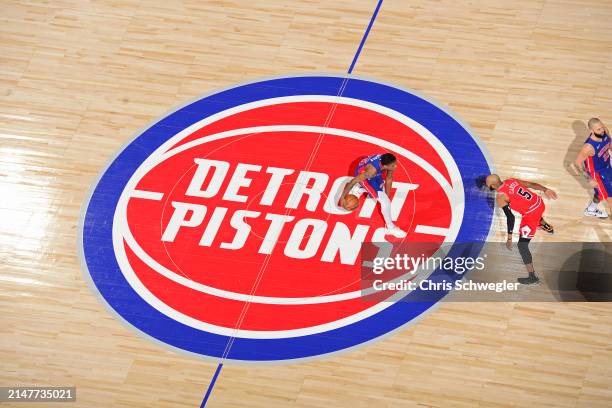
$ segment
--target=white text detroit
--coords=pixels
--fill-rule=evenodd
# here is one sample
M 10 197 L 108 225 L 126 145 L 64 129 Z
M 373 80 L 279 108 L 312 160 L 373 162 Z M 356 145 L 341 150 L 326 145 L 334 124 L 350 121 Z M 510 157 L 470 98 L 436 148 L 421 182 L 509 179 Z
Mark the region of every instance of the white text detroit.
M 324 173 L 272 167 L 240 163 L 236 165 L 225 191 L 220 191 L 226 177 L 230 172 L 230 162 L 195 158 L 197 167 L 185 193 L 185 197 L 193 197 L 195 202 L 172 201 L 173 212 L 162 236 L 162 241 L 173 242 L 182 228 L 203 228 L 199 246 L 211 246 L 225 219 L 229 217 L 229 223 L 236 231 L 232 241 L 219 243 L 221 248 L 235 250 L 242 248 L 251 233 L 251 227 L 245 219 L 263 217 L 270 222 L 257 252 L 264 254 L 271 254 L 285 225 L 291 223 L 293 229 L 283 249 L 285 256 L 297 259 L 307 259 L 315 256 L 322 245 L 326 245 L 320 260 L 332 263 L 338 254 L 342 264 L 355 264 L 361 246 L 371 228 L 370 220 L 374 213 L 376 201 L 368 198 L 359 210 L 358 216 L 364 219 L 364 224 L 358 224 L 352 232 L 344 222 L 336 221 L 329 239 L 323 244 L 323 238 L 329 226 L 327 219 L 331 216 L 342 216 L 350 213 L 337 205 L 340 192 L 351 176 L 339 176 L 330 184 L 329 175 Z M 287 214 L 265 213 L 244 209 L 235 210 L 231 216 L 227 216 L 228 208 L 216 206 L 206 225 L 202 226 L 208 209 L 206 205 L 199 203 L 203 199 L 216 197 L 220 194 L 223 201 L 245 203 L 256 199 L 258 205 L 279 208 L 281 199 L 286 210 L 296 209 L 306 197 L 304 208 L 325 218 L 303 218 L 296 221 L 295 217 Z M 410 190 L 415 190 L 419 185 L 393 181 L 392 218 L 397 220 Z M 267 187 L 261 192 L 248 192 L 252 195 L 245 195 L 254 177 L 264 176 L 268 177 Z M 371 236 L 371 242 L 386 242 L 382 225 Z M 284 200 L 278 195 L 281 185 L 292 184 L 291 193 Z M 210 181 L 204 186 L 206 180 Z

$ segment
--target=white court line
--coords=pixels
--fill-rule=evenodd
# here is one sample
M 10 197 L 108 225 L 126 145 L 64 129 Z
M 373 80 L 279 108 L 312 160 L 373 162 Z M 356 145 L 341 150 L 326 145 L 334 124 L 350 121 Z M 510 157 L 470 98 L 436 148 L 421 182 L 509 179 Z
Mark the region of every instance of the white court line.
M 137 198 L 148 199 L 152 200 L 161 201 L 164 195 L 163 193 L 157 192 L 148 191 L 140 190 L 134 190 L 130 193 L 131 198 Z
M 417 225 L 414 232 L 419 233 L 433 235 L 446 236 L 450 233 L 448 228 L 444 228 L 424 225 Z

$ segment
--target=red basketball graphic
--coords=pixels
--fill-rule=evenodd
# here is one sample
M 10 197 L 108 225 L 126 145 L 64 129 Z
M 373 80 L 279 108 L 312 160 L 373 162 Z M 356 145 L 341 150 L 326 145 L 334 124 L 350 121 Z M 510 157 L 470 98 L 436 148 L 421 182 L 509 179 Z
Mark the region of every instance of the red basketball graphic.
M 410 232 L 407 240 L 441 242 L 453 233 L 451 176 L 440 150 L 422 129 L 413 128 L 399 118 L 359 101 L 301 97 L 270 100 L 225 112 L 185 130 L 158 149 L 137 171 L 124 191 L 115 215 L 115 248 L 123 272 L 142 297 L 159 310 L 186 324 L 221 334 L 263 338 L 318 332 L 348 324 L 375 312 L 386 305 L 362 299 L 360 295 L 359 249 L 363 241 L 384 241 L 382 217 L 373 200 L 366 199 L 359 209 L 351 213 L 337 206 L 338 196 L 351 174 L 350 163 L 362 155 L 388 151 L 396 154 L 400 164 L 395 174 L 392 201 L 395 223 Z M 240 317 L 245 301 L 250 303 L 248 315 Z M 332 121 L 325 122 L 331 109 L 335 110 Z
M 383 281 L 391 281 L 381 290 L 370 284 L 382 277 L 374 270 L 373 257 L 386 258 L 391 243 L 412 243 L 413 256 L 463 256 L 455 242 L 474 242 L 471 252 L 477 252 L 490 230 L 492 209 L 481 191 L 471 187 L 479 175 L 491 173 L 483 148 L 465 126 L 442 107 L 410 91 L 368 80 L 330 76 L 298 76 L 266 80 L 234 87 L 200 98 L 160 119 L 123 148 L 101 174 L 86 207 L 82 225 L 82 253 L 93 285 L 107 304 L 133 327 L 173 348 L 224 361 L 291 361 L 334 353 L 383 337 L 415 319 L 444 297 L 446 292 L 404 288 L 394 283 L 417 279 L 461 279 L 461 275 L 450 276 L 440 268 L 420 267 L 417 271 L 395 270 L 384 274 Z M 391 152 L 398 160 L 391 178 L 369 178 L 368 185 L 389 181 L 390 212 L 393 223 L 408 235 L 400 240 L 398 231 L 389 235 L 375 194 L 365 194 L 367 186 L 352 192 L 360 195 L 358 207 L 352 212 L 339 207 L 340 195 L 365 158 Z

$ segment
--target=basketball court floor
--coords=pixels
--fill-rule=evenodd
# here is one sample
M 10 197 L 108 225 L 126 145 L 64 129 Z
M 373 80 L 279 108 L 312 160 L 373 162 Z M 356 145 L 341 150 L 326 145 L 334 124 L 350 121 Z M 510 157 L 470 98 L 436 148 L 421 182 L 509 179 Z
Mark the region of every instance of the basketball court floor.
M 555 235 L 536 234 L 534 259 L 537 268 L 564 254 L 560 243 L 612 242 L 612 221 L 582 215 L 593 190 L 569 167 L 588 134 L 586 122 L 593 116 L 612 124 L 612 3 L 604 0 L 432 1 L 371 0 L 309 1 L 13 1 L 0 3 L 0 387 L 76 387 L 76 401 L 54 402 L 52 407 L 612 407 L 612 306 L 611 302 L 508 301 L 383 302 L 365 307 L 350 297 L 360 268 L 345 277 L 343 239 L 361 231 L 365 240 L 376 241 L 383 222 L 372 201 L 350 215 L 337 212 L 331 204 L 336 180 L 352 174 L 357 157 L 391 150 L 400 156 L 396 195 L 404 187 L 403 204 L 396 207 L 398 223 L 414 241 L 505 241 L 504 214 L 472 183 L 487 172 L 538 182 L 557 191 L 559 199 L 546 201 L 546 219 L 555 226 Z M 508 254 L 511 278 L 524 273 L 516 251 Z M 270 221 L 291 226 L 275 237 Z M 8 401 L 0 406 L 37 406 L 41 403 Z

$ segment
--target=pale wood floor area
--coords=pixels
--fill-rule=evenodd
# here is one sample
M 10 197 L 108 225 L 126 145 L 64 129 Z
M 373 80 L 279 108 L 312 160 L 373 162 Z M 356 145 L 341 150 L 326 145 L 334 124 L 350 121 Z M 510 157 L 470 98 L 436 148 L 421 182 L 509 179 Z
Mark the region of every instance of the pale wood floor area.
M 173 353 L 139 337 L 113 318 L 84 282 L 75 249 L 79 208 L 94 178 L 108 158 L 138 130 L 173 107 L 212 90 L 261 77 L 310 72 L 346 72 L 376 4 L 375 0 L 304 1 L 160 1 L 24 1 L 1 1 L 0 10 L 0 385 L 77 385 L 78 407 L 145 407 L 198 406 L 216 365 Z M 484 141 L 500 174 L 536 180 L 559 191 L 560 200 L 548 203 L 548 219 L 557 227 L 556 241 L 612 241 L 612 221 L 583 218 L 589 195 L 584 183 L 565 168 L 585 137 L 585 120 L 597 115 L 612 126 L 612 3 L 608 0 L 413 0 L 385 0 L 354 72 L 420 91 L 451 107 Z M 209 402 L 210 407 L 477 407 L 612 407 L 612 303 L 446 303 L 406 330 L 383 341 L 340 356 L 298 364 L 261 367 L 225 366 Z

